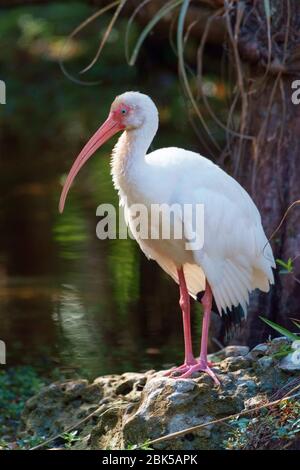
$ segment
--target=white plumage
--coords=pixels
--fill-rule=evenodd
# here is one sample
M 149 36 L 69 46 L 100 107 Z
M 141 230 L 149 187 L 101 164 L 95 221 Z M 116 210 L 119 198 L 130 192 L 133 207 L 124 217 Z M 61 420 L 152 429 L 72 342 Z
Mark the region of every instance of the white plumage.
M 190 377 L 194 372 L 202 371 L 208 373 L 216 384 L 220 383 L 207 359 L 207 345 L 212 299 L 214 297 L 220 314 L 240 304 L 246 314 L 250 293 L 257 288 L 266 292 L 274 281 L 272 269 L 275 265 L 272 250 L 264 233 L 259 212 L 249 195 L 237 182 L 211 161 L 194 152 L 172 147 L 159 150 L 146 154 L 158 128 L 158 111 L 152 100 L 148 96 L 135 92 L 127 92 L 115 99 L 107 119 L 81 151 L 70 170 L 62 192 L 59 209 L 63 210 L 68 191 L 77 173 L 99 146 L 120 130 L 124 131 L 115 146 L 111 162 L 111 170 L 114 184 L 119 193 L 120 203 L 124 206 L 126 219 L 133 234 L 146 256 L 155 260 L 180 286 L 180 305 L 183 315 L 185 350 L 184 364 L 167 374 L 179 373 L 182 378 Z M 151 212 L 153 205 L 179 205 L 183 212 L 176 215 L 173 224 L 179 221 L 185 235 L 179 239 L 173 236 L 168 239 L 161 236 L 145 238 L 145 234 L 137 228 L 135 204 L 141 205 L 148 210 L 147 220 L 154 233 L 161 234 L 162 224 L 159 219 L 153 220 Z M 205 291 L 201 300 L 204 311 L 200 357 L 196 360 L 192 349 L 189 294 L 194 297 L 201 291 Z M 192 211 L 189 217 L 183 216 L 185 204 L 195 209 L 198 204 L 204 205 L 204 217 L 203 226 L 199 228 Z M 187 250 L 188 236 L 197 229 L 202 230 L 204 225 L 204 244 Z
M 198 292 L 205 289 L 205 277 L 210 284 L 219 312 L 240 304 L 245 312 L 249 299 L 249 293 L 257 288 L 267 292 L 274 281 L 272 270 L 275 266 L 274 258 L 263 229 L 260 215 L 253 201 L 240 184 L 215 164 L 197 153 L 174 147 L 160 149 L 144 155 L 154 136 L 157 128 L 157 110 L 153 108 L 150 102 L 148 113 L 152 119 L 144 123 L 143 129 L 125 131 L 120 138 L 113 152 L 112 167 L 113 180 L 120 195 L 121 202 L 125 207 L 125 212 L 129 225 L 141 248 L 148 257 L 154 259 L 178 283 L 177 268 L 183 265 L 187 286 L 190 294 L 195 297 Z M 161 240 L 141 239 L 135 229 L 131 219 L 130 205 L 143 202 L 147 207 L 153 204 L 204 204 L 204 245 L 201 250 L 191 251 L 185 249 L 185 240 Z M 120 96 L 120 100 L 138 103 L 144 100 L 144 95 L 131 93 Z

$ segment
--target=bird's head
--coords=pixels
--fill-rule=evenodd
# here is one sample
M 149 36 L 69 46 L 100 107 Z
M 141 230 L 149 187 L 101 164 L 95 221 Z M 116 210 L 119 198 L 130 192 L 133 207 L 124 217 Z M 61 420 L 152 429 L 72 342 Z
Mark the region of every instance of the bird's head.
M 59 205 L 59 211 L 63 213 L 66 197 L 73 181 L 80 170 L 86 162 L 95 152 L 95 151 L 117 132 L 125 130 L 130 132 L 138 129 L 146 125 L 153 126 L 155 132 L 158 124 L 158 112 L 156 107 L 152 100 L 147 95 L 137 92 L 127 92 L 116 97 L 111 106 L 109 114 L 106 120 L 90 139 L 80 152 L 72 166 L 66 179 L 61 195 Z
M 147 122 L 157 120 L 158 111 L 155 105 L 149 96 L 138 92 L 128 92 L 116 97 L 111 106 L 110 114 L 115 121 L 119 122 L 121 129 L 132 130 L 137 129 L 143 126 Z

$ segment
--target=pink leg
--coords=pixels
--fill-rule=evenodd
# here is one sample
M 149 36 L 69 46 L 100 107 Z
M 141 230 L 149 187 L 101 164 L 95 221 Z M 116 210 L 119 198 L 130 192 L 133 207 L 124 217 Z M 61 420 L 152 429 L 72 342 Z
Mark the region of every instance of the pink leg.
M 165 375 L 172 375 L 173 373 L 180 372 L 181 374 L 188 371 L 190 367 L 197 364 L 197 362 L 193 355 L 192 346 L 191 330 L 190 319 L 190 299 L 185 280 L 183 268 L 177 270 L 179 279 L 180 299 L 179 303 L 182 311 L 184 336 L 185 356 L 184 364 L 180 366 L 167 371 Z
M 187 378 L 191 376 L 195 372 L 201 371 L 205 372 L 212 377 L 212 378 L 217 385 L 220 385 L 220 383 L 214 372 L 211 370 L 210 365 L 207 360 L 207 354 L 208 338 L 210 318 L 212 303 L 212 291 L 207 281 L 206 286 L 205 293 L 201 301 L 204 309 L 204 314 L 202 328 L 201 348 L 199 361 L 185 372 L 181 376 L 181 378 Z

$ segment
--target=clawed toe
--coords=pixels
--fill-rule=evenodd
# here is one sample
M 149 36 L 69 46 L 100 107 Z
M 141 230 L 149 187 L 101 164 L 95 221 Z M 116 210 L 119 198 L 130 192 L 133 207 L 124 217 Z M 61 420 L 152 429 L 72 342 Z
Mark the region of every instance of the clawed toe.
M 192 377 L 192 375 L 196 372 L 202 372 L 206 373 L 212 378 L 216 385 L 220 386 L 221 385 L 219 380 L 216 375 L 210 367 L 208 363 L 204 363 L 198 362 L 195 364 L 190 365 L 184 364 L 179 367 L 172 369 L 163 375 L 170 376 L 175 379 L 184 379 Z M 173 373 L 179 373 L 179 375 L 174 376 Z
M 178 378 L 179 377 L 183 374 L 187 372 L 192 367 L 197 364 L 197 363 L 196 359 L 194 362 L 189 363 L 185 363 L 180 366 L 176 367 L 174 367 L 164 373 L 164 376 L 169 376 L 174 378 Z

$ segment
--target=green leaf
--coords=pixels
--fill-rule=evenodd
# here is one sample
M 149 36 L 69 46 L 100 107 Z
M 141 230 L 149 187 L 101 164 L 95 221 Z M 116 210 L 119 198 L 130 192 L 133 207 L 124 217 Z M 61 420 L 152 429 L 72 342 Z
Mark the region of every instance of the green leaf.
M 294 334 L 285 328 L 261 316 L 259 318 L 272 328 L 278 332 L 283 336 L 284 336 L 293 341 L 299 340 L 300 338 L 295 334 Z
M 284 261 L 280 259 L 276 259 L 276 263 L 285 269 L 283 270 L 285 271 L 280 270 L 281 275 L 282 274 L 291 273 L 293 270 L 293 262 L 291 258 L 289 258 L 287 262 Z
M 288 267 L 287 263 L 280 259 L 276 259 L 276 263 L 281 266 L 285 268 L 286 270 Z
M 158 22 L 167 14 L 182 3 L 184 0 L 172 0 L 164 5 L 153 17 L 148 23 L 142 31 L 137 41 L 132 54 L 129 61 L 129 65 L 133 66 L 135 64 L 138 54 L 143 43 L 147 36 Z
M 297 328 L 300 329 L 300 322 L 296 321 L 298 320 L 294 320 L 292 321 Z

